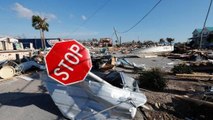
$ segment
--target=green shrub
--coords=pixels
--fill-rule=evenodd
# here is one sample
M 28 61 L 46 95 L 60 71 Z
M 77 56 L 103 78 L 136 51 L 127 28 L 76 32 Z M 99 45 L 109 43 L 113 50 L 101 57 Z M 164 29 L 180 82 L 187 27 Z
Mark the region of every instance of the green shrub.
M 167 85 L 167 81 L 164 77 L 164 73 L 159 69 L 157 68 L 155 68 L 149 71 L 144 71 L 140 73 L 139 74 L 139 86 L 142 88 L 151 89 L 149 90 L 159 91 L 159 90 L 161 91 L 165 89 Z
M 193 72 L 190 66 L 188 66 L 184 64 L 178 64 L 180 65 L 175 65 L 172 69 L 171 71 L 175 74 L 180 73 L 178 74 L 187 73 L 189 74 Z

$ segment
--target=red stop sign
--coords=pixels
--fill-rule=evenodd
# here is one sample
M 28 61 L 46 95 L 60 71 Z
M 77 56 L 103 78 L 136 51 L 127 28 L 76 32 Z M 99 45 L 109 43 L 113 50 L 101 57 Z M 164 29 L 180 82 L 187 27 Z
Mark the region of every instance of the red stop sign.
M 75 40 L 69 40 L 71 41 L 60 42 L 56 43 L 48 53 L 45 58 L 47 71 L 48 75 L 53 79 L 59 82 L 64 85 L 74 84 L 75 83 L 83 81 L 92 67 L 92 65 L 90 55 L 88 50 L 81 44 Z

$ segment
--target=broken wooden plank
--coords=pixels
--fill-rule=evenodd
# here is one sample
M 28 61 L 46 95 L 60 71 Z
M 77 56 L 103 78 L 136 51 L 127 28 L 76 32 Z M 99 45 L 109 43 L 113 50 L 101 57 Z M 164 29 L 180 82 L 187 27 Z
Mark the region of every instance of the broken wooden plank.
M 204 107 L 211 107 L 213 110 L 213 103 L 211 102 L 206 101 L 197 99 L 191 98 L 187 96 L 188 97 L 184 96 L 175 95 L 175 98 L 180 100 L 184 100 L 184 101 L 192 103 L 198 105 L 196 106 L 201 106 L 202 105 Z
M 209 79 L 213 78 L 213 75 L 201 74 L 176 74 L 177 77 L 196 77 L 207 78 L 211 78 Z
M 198 119 L 209 119 L 209 120 L 213 118 L 213 115 L 211 111 L 213 110 L 213 103 L 211 102 L 206 101 L 202 100 L 189 97 L 182 96 L 176 95 L 176 96 L 172 98 L 173 104 L 176 112 L 180 113 L 184 116 L 190 117 Z

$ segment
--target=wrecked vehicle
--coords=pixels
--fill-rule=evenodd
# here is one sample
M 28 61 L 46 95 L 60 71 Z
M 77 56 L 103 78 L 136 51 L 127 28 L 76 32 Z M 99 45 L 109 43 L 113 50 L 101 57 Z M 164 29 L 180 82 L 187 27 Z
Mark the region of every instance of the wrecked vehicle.
M 122 72 L 112 71 L 111 72 L 104 76 L 102 78 L 106 81 L 112 85 L 117 87 L 120 88 L 127 89 L 131 91 L 140 92 L 139 87 L 137 81 Z
M 134 79 L 125 75 L 125 74 L 117 72 L 111 72 L 101 78 L 92 73 L 96 77 L 87 76 L 83 82 L 78 83 L 71 85 L 65 86 L 55 81 L 51 78 L 45 73 L 42 73 L 41 76 L 44 81 L 45 85 L 51 96 L 53 100 L 61 112 L 64 116 L 70 119 L 93 119 L 97 120 L 104 119 L 131 119 L 135 117 L 138 107 L 148 108 L 145 105 L 147 99 L 145 95 L 139 91 L 138 85 Z M 101 79 L 100 81 L 96 79 Z M 99 82 L 102 81 L 104 82 Z

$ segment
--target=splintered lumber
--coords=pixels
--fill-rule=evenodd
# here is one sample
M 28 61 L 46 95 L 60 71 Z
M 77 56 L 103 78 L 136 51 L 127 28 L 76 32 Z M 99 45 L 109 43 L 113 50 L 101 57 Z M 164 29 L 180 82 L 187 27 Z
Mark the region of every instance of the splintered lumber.
M 211 80 L 212 77 L 213 79 L 213 75 L 203 74 L 176 74 L 177 77 L 182 77 L 193 78 L 197 77 L 196 78 L 198 77 L 203 78 L 209 78 Z
M 172 97 L 173 104 L 174 102 L 174 107 L 176 111 L 184 115 L 185 116 L 191 117 L 199 119 L 209 119 L 209 120 L 213 118 L 213 113 L 212 115 L 213 107 L 213 103 L 211 102 L 206 101 L 192 98 L 181 96 L 176 95 L 173 99 Z
M 211 108 L 212 111 L 213 109 L 213 103 L 211 102 L 206 101 L 192 98 L 187 97 L 183 96 L 175 95 L 175 99 L 177 99 L 182 100 L 186 102 L 191 103 L 197 106 L 201 106 L 207 108 Z

